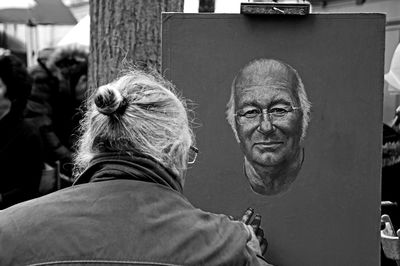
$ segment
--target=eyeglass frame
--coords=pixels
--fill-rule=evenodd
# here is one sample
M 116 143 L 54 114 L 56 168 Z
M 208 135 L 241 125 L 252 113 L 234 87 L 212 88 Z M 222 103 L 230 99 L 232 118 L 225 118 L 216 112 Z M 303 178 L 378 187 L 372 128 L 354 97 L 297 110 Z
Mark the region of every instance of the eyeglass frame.
M 260 123 L 261 121 L 261 114 L 262 116 L 262 117 L 267 116 L 269 121 L 272 123 L 276 122 L 275 121 L 274 119 L 278 118 L 278 119 L 286 116 L 287 114 L 300 109 L 301 111 L 301 107 L 295 107 L 291 105 L 289 105 L 290 109 L 280 116 L 276 116 L 274 117 L 272 113 L 268 112 L 268 109 L 270 108 L 259 108 L 255 107 L 255 109 L 257 109 L 261 111 L 261 112 L 252 118 L 249 118 L 239 113 L 240 111 L 235 112 L 234 115 L 236 119 L 236 122 L 241 125 L 243 125 L 246 123 L 240 123 L 237 118 L 238 117 L 242 117 L 248 120 L 250 120 L 254 119 L 258 117 L 259 121 L 257 122 Z
M 190 148 L 190 150 L 194 152 L 194 157 L 191 161 L 188 155 L 188 162 L 186 162 L 190 165 L 194 164 L 197 158 L 199 151 L 200 150 L 196 147 L 191 145 Z

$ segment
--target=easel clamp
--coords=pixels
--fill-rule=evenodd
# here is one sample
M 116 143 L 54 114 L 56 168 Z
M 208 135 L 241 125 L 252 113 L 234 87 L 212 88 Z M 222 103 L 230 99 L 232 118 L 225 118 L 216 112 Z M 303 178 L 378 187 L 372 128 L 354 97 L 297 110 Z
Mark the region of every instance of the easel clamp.
M 252 15 L 308 15 L 310 12 L 310 6 L 311 6 L 308 2 L 300 3 L 278 3 L 252 2 L 247 3 L 241 3 L 241 7 L 240 12 L 241 14 Z

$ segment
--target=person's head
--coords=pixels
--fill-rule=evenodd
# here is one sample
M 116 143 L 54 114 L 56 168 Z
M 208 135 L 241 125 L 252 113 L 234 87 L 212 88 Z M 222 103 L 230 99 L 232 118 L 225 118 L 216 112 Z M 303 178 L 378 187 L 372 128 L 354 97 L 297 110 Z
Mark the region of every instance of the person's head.
M 82 135 L 78 143 L 78 151 L 75 159 L 76 169 L 76 174 L 85 169 L 92 158 L 97 155 L 105 152 L 138 153 L 150 157 L 178 175 L 178 181 L 183 182 L 190 148 L 194 141 L 194 136 L 188 119 L 185 101 L 178 96 L 173 85 L 155 73 L 150 74 L 137 70 L 130 70 L 122 76 L 109 84 L 101 86 L 87 101 L 87 111 L 82 122 Z
M 280 61 L 272 59 L 257 59 L 249 63 L 240 70 L 232 83 L 231 94 L 226 110 L 227 119 L 244 154 L 250 163 L 261 166 L 271 166 L 290 161 L 292 157 L 298 155 L 301 144 L 304 139 L 310 118 L 310 105 L 301 78 L 294 68 Z
M 55 48 L 53 47 L 47 47 L 38 51 L 38 59 L 36 60 L 39 60 L 44 63 L 46 63 L 51 56 L 55 51 Z
M 16 56 L 12 54 L 9 50 L 5 50 L 0 48 L 0 118 L 4 115 L 9 112 L 17 116 L 21 115 L 26 105 L 27 99 L 30 94 L 31 90 L 31 80 L 27 71 L 26 67 L 22 61 Z
M 63 46 L 58 47 L 48 56 L 47 67 L 62 81 L 66 81 L 64 83 L 68 84 L 69 88 L 64 88 L 72 91 L 70 92 L 81 101 L 87 91 L 87 87 L 86 83 L 82 85 L 80 82 L 83 76 L 86 81 L 86 77 L 88 70 L 88 61 L 89 51 L 87 46 L 76 44 L 71 44 Z M 60 85 L 64 84 L 61 81 Z M 59 89 L 63 90 L 63 88 Z

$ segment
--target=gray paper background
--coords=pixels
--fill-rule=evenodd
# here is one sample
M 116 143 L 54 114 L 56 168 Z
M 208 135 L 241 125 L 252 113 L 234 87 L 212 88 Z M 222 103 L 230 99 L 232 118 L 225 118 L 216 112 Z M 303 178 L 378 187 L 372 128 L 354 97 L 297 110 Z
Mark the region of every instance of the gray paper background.
M 384 62 L 385 15 L 379 14 L 312 14 L 305 17 L 285 16 L 247 16 L 236 14 L 182 14 L 164 13 L 163 18 L 162 47 L 162 65 L 165 76 L 175 84 L 185 97 L 193 101 L 190 105 L 195 112 L 197 146 L 200 150 L 197 163 L 188 170 L 184 193 L 195 206 L 207 211 L 238 216 L 250 205 L 263 216 L 263 227 L 269 243 L 267 258 L 272 264 L 289 266 L 354 265 L 379 265 L 380 186 L 381 158 L 382 109 Z M 281 60 L 293 66 L 300 74 L 312 105 L 312 117 L 305 144 L 305 161 L 298 177 L 289 191 L 277 196 L 260 196 L 252 192 L 243 173 L 243 156 L 225 119 L 225 107 L 229 98 L 231 82 L 241 67 L 255 58 L 272 58 Z

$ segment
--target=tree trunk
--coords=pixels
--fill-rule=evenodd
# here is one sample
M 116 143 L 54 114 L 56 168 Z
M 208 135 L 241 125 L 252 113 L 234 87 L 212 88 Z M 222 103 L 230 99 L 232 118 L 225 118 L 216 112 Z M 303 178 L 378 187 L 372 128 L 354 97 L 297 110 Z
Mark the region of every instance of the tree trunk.
M 91 19 L 90 32 L 90 36 L 89 79 L 90 89 L 96 88 L 111 81 L 116 77 L 120 70 L 130 65 L 144 66 L 160 70 L 161 66 L 161 12 L 183 12 L 183 0 L 90 0 L 90 15 Z

